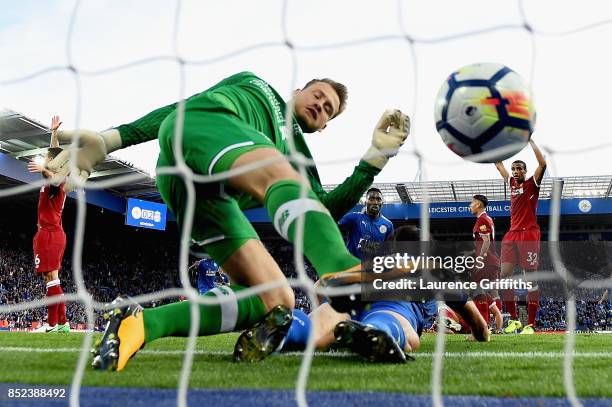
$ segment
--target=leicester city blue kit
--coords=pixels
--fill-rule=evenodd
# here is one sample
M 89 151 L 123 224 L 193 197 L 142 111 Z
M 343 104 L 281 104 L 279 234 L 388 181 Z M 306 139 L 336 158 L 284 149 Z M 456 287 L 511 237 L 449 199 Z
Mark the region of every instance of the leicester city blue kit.
M 352 212 L 345 215 L 338 223 L 344 229 L 348 229 L 349 233 L 347 243 L 347 247 L 350 253 L 361 259 L 368 253 L 372 253 L 379 248 L 381 243 L 388 239 L 393 233 L 393 225 L 391 221 L 382 215 L 380 215 L 375 218 L 371 218 L 368 214 L 360 212 Z

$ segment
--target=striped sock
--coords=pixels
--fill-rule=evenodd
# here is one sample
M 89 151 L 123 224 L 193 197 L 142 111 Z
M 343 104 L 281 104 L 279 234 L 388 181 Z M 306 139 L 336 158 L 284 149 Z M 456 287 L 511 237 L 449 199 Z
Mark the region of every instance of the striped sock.
M 277 232 L 291 243 L 295 241 L 295 222 L 301 214 L 305 217 L 304 228 L 304 253 L 313 265 L 319 276 L 334 272 L 343 271 L 360 264 L 360 260 L 350 254 L 345 245 L 337 225 L 327 209 L 318 199 L 312 190 L 308 189 L 305 199 L 300 198 L 301 183 L 295 181 L 285 180 L 276 182 L 268 189 L 264 201 L 265 206 Z
M 199 304 L 200 316 L 198 336 L 203 336 L 245 329 L 251 327 L 265 315 L 266 311 L 264 304 L 258 296 L 251 296 L 237 300 L 234 294 L 247 288 L 233 284 L 232 286 L 220 286 L 209 291 L 203 296 L 212 298 L 229 297 L 229 301 L 213 305 Z M 176 336 L 183 337 L 188 336 L 191 322 L 190 301 L 183 301 L 154 308 L 144 309 L 143 315 L 145 334 L 145 342 L 150 342 L 158 338 L 170 336 Z

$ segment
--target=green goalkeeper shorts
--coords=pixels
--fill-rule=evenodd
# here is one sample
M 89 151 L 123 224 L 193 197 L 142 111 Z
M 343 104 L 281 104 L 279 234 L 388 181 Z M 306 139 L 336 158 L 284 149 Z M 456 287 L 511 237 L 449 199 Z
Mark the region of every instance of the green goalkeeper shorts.
M 194 100 L 186 103 L 182 146 L 184 159 L 187 165 L 196 174 L 210 175 L 229 170 L 234 162 L 241 154 L 262 147 L 275 147 L 270 139 L 228 110 L 204 108 Z M 225 181 L 210 183 L 194 183 L 195 191 L 195 209 L 191 232 L 192 240 L 221 265 L 241 246 L 249 239 L 258 239 L 257 233 L 241 210 L 242 203 L 249 202 L 248 207 L 254 206 L 254 199 L 241 192 L 233 190 Z M 185 227 L 185 208 L 187 201 L 187 191 L 182 177 L 177 175 L 158 175 L 156 180 L 158 188 L 163 199 L 175 216 L 180 227 Z M 158 169 L 175 165 L 173 144 L 176 119 L 176 110 L 162 122 L 159 132 L 160 153 L 157 165 Z

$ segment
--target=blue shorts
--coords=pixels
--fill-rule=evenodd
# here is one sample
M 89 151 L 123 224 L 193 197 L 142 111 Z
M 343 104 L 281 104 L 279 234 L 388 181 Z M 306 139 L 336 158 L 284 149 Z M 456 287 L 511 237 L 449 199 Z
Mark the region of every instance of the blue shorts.
M 367 305 L 354 319 L 359 322 L 367 316 L 377 312 L 386 311 L 391 311 L 400 315 L 406 319 L 417 333 L 420 337 L 424 328 L 431 319 L 435 318 L 437 308 L 434 301 L 422 302 L 378 301 Z

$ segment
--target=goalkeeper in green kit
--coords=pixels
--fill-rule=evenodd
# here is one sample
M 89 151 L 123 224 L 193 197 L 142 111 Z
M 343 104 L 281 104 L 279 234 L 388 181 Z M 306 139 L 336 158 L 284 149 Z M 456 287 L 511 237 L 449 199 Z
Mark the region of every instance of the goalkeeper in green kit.
M 185 211 L 187 192 L 184 179 L 178 175 L 159 175 L 156 180 L 162 198 L 176 216 L 179 227 L 191 227 L 191 239 L 211 256 L 231 277 L 234 284 L 213 289 L 204 295 L 214 298 L 223 297 L 225 301 L 215 305 L 200 305 L 199 335 L 209 335 L 246 329 L 235 344 L 234 359 L 240 361 L 257 361 L 274 351 L 284 337 L 291 323 L 294 298 L 291 286 L 285 285 L 238 300 L 235 295 L 249 286 L 286 280 L 282 271 L 261 242 L 242 210 L 264 205 L 277 232 L 288 241 L 294 242 L 297 217 L 304 216 L 304 252 L 321 278 L 345 271 L 360 271 L 360 261 L 347 251 L 335 221 L 356 204 L 392 155 L 396 154 L 408 135 L 410 119 L 398 110 L 386 110 L 375 128 L 371 146 L 349 177 L 333 191 L 324 192 L 315 166 L 307 167 L 307 177 L 303 179 L 286 158 L 290 153 L 285 133 L 292 130 L 296 149 L 308 159 L 312 157 L 302 134 L 324 130 L 328 122 L 343 112 L 346 102 L 346 86 L 329 79 L 315 79 L 294 92 L 290 105 L 292 112 L 291 123 L 285 123 L 286 103 L 270 85 L 250 72 L 242 72 L 227 78 L 210 88 L 186 100 L 182 138 L 182 155 L 186 164 L 195 174 L 212 175 L 266 161 L 264 165 L 216 183 L 195 183 L 195 212 L 192 225 L 186 224 Z M 93 366 L 99 369 L 122 370 L 133 355 L 147 343 L 165 336 L 188 336 L 191 320 L 189 302 L 185 301 L 145 310 L 136 304 L 124 303 L 111 312 L 104 336 L 96 345 Z M 174 104 L 156 110 L 133 122 L 99 133 L 87 130 L 62 131 L 58 136 L 60 141 L 69 142 L 79 136 L 79 147 L 73 150 L 81 176 L 86 177 L 111 151 L 158 138 L 160 147 L 157 169 L 177 165 L 174 141 L 177 110 Z M 69 149 L 47 166 L 66 175 L 69 170 Z M 300 188 L 305 185 L 307 189 L 306 198 L 300 198 Z

